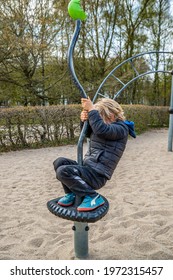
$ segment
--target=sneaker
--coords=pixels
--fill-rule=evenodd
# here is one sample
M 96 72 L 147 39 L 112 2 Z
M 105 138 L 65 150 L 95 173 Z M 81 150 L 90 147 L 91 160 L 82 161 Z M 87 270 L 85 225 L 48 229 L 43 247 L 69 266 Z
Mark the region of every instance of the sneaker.
M 67 206 L 71 206 L 75 201 L 75 194 L 73 193 L 67 193 L 64 197 L 60 198 L 58 202 L 59 205 L 67 207 Z
M 77 210 L 80 211 L 91 211 L 97 208 L 105 203 L 105 202 L 102 197 L 98 194 L 97 196 L 93 198 L 94 197 L 91 197 L 88 195 L 85 196 L 82 203 L 78 206 Z

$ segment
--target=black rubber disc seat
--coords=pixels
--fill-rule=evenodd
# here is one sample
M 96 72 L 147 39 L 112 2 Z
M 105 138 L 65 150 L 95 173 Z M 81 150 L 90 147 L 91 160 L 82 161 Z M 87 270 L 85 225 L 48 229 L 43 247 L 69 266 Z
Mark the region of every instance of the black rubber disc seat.
M 109 209 L 109 203 L 107 199 L 103 196 L 102 197 L 105 201 L 105 203 L 101 206 L 91 211 L 81 212 L 77 211 L 77 207 L 75 204 L 71 206 L 67 207 L 60 206 L 58 203 L 58 202 L 61 197 L 48 201 L 47 204 L 48 210 L 55 215 L 61 218 L 73 221 L 84 222 L 89 223 L 93 223 L 99 220 L 104 217 L 107 213 Z

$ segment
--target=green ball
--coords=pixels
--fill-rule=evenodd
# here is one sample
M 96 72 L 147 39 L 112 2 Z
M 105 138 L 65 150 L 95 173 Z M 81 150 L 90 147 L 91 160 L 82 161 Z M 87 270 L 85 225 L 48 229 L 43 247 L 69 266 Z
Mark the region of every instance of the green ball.
M 83 9 L 81 8 L 80 4 L 80 0 L 71 0 L 69 4 L 68 5 L 68 12 L 71 17 L 75 20 L 80 19 L 80 20 L 84 20 L 88 17 L 87 16 Z

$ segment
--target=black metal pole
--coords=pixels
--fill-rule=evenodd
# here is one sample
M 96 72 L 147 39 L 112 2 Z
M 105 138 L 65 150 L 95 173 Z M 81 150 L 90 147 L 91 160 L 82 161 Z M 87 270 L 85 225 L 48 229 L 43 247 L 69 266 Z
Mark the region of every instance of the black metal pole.
M 88 230 L 89 228 L 87 224 L 88 223 L 74 222 L 73 231 L 74 229 L 74 242 L 75 256 L 80 259 L 85 259 L 88 255 Z M 84 90 L 77 77 L 74 69 L 73 56 L 75 46 L 80 32 L 81 24 L 81 20 L 76 20 L 75 25 L 75 29 L 68 51 L 68 66 L 70 71 L 71 77 L 75 85 L 78 89 L 82 98 L 87 98 L 87 96 Z M 81 132 L 78 142 L 77 149 L 77 160 L 79 165 L 83 165 L 83 143 L 85 138 L 86 130 L 88 125 L 88 121 L 86 121 Z M 80 204 L 81 202 L 81 198 L 77 196 L 75 202 L 76 206 Z
M 170 106 L 169 112 L 170 114 L 169 121 L 169 125 L 168 140 L 168 151 L 172 151 L 173 137 L 173 71 L 172 71 L 171 88 L 171 93 Z

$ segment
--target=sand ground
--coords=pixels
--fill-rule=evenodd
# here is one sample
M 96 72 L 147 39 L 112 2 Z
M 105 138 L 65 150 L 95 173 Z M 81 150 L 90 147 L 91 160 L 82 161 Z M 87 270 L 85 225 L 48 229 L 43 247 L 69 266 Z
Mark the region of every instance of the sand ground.
M 109 199 L 110 208 L 108 213 L 102 220 L 90 225 L 89 236 L 89 259 L 111 260 L 150 259 L 173 259 L 173 153 L 167 151 L 168 129 L 148 131 L 135 139 L 129 140 L 124 154 L 112 178 L 99 192 Z M 66 260 L 75 259 L 72 228 L 73 222 L 59 218 L 49 212 L 46 206 L 47 201 L 57 197 L 63 195 L 61 184 L 56 180 L 52 163 L 59 155 L 76 159 L 77 154 L 75 145 L 33 150 L 25 150 L 0 154 L 0 195 L 1 199 L 0 208 L 0 259 L 14 259 L 18 260 L 25 259 L 39 259 L 43 260 L 54 259 Z M 84 152 L 88 148 L 85 143 Z

